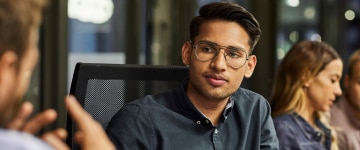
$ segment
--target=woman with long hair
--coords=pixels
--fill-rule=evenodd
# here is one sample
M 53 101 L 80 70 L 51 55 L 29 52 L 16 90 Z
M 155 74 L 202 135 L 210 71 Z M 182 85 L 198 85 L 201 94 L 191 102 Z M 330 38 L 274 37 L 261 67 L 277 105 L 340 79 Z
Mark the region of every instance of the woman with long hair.
M 293 45 L 280 64 L 274 81 L 271 95 L 269 99 L 272 110 L 272 114 L 277 134 L 279 141 L 280 149 L 285 150 L 337 150 L 336 135 L 335 130 L 329 125 L 328 116 L 328 112 L 337 96 L 342 94 L 340 84 L 343 68 L 343 62 L 337 52 L 328 44 L 324 42 L 310 41 L 302 41 Z

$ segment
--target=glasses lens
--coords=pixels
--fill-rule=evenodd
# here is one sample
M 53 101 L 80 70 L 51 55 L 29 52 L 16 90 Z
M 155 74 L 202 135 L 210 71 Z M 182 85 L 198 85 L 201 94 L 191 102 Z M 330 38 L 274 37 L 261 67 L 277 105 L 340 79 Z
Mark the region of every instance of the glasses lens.
M 247 54 L 244 50 L 234 47 L 223 47 L 225 48 L 225 52 L 224 55 L 226 59 L 227 64 L 234 68 L 241 68 L 245 63 L 247 59 Z M 213 59 L 218 53 L 219 55 L 220 47 L 218 45 L 206 42 L 199 42 L 194 46 L 195 52 L 197 59 L 201 60 L 202 61 L 207 61 Z
M 198 59 L 202 61 L 207 61 L 214 58 L 217 52 L 217 48 L 213 45 L 207 44 L 209 43 L 199 42 L 195 47 L 195 52 Z
M 247 55 L 245 51 L 238 49 L 235 48 L 235 49 L 228 48 L 226 54 L 226 60 L 229 65 L 235 68 L 239 68 L 243 66 L 245 63 L 247 59 Z

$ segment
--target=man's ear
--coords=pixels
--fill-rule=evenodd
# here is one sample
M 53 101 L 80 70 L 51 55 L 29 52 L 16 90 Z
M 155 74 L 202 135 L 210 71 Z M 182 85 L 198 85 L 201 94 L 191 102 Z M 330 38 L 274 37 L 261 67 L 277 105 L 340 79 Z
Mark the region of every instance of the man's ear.
M 244 67 L 246 67 L 245 70 L 246 68 L 245 72 L 245 76 L 246 78 L 250 78 L 252 75 L 256 65 L 257 61 L 257 59 L 255 55 L 251 55 L 249 58 L 249 59 L 246 63 Z
M 188 41 L 187 41 L 183 44 L 182 49 L 182 61 L 184 65 L 190 65 L 191 57 L 190 59 L 192 48 L 191 43 Z
M 4 79 L 5 81 L 9 75 L 16 75 L 13 73 L 16 73 L 17 69 L 18 58 L 17 54 L 14 51 L 10 50 L 6 50 L 0 57 L 0 81 L 1 83 Z

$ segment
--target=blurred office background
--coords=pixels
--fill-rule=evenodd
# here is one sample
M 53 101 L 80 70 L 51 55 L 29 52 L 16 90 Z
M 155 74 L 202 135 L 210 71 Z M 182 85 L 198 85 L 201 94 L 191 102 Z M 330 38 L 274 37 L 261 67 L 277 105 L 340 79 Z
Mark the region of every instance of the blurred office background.
M 34 75 L 30 89 L 25 99 L 34 102 L 36 111 L 54 107 L 59 113 L 59 119 L 52 127 L 65 127 L 66 121 L 66 113 L 63 102 L 63 98 L 69 91 L 73 70 L 77 62 L 136 64 L 174 65 L 181 65 L 181 46 L 185 40 L 189 40 L 188 25 L 192 17 L 196 16 L 198 10 L 201 5 L 212 2 L 217 0 L 60 0 L 50 0 L 50 5 L 44 13 L 44 19 L 39 43 L 41 56 L 40 62 Z M 253 13 L 260 23 L 263 33 L 258 44 L 255 48 L 254 53 L 259 60 L 254 73 L 250 79 L 245 79 L 243 86 L 259 93 L 266 97 L 270 94 L 271 84 L 277 65 L 282 59 L 292 44 L 300 40 L 310 39 L 326 41 L 335 47 L 345 61 L 355 49 L 360 48 L 360 0 L 226 0 L 239 3 Z

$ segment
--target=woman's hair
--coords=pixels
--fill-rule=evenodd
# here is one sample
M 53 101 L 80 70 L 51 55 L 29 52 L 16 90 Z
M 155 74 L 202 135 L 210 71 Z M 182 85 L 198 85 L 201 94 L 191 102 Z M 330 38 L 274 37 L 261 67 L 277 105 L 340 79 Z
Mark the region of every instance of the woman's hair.
M 280 64 L 273 84 L 272 91 L 269 101 L 271 106 L 272 112 L 272 116 L 275 117 L 281 115 L 290 113 L 296 110 L 302 110 L 306 109 L 306 105 L 304 89 L 304 84 L 310 79 L 314 78 L 325 68 L 327 64 L 336 59 L 341 59 L 337 52 L 328 44 L 324 42 L 312 41 L 302 41 L 293 45 Z M 327 117 L 324 112 L 315 112 L 314 116 L 320 120 L 324 124 L 331 129 L 332 127 L 329 125 Z M 337 150 L 336 141 L 336 134 L 334 130 L 332 130 L 333 142 L 333 148 Z
M 337 52 L 328 44 L 324 42 L 310 41 L 302 41 L 293 45 L 280 64 L 274 81 L 271 95 L 269 99 L 271 105 L 272 111 L 272 115 L 276 116 L 288 113 L 294 110 L 300 110 L 304 109 L 305 105 L 304 98 L 304 93 L 303 89 L 304 85 L 308 80 L 317 76 L 319 72 L 323 70 L 327 64 L 336 59 L 341 59 Z
M 244 28 L 245 30 L 248 34 L 250 38 L 249 44 L 251 48 L 251 52 L 255 46 L 260 38 L 261 32 L 260 26 L 258 22 L 253 15 L 240 5 L 234 3 L 224 2 L 214 2 L 216 3 L 212 3 L 202 6 L 199 11 L 199 16 L 193 18 L 190 24 L 190 41 L 194 41 L 195 37 L 199 35 L 200 30 L 200 26 L 204 23 L 211 20 L 218 19 L 226 21 L 235 22 Z

